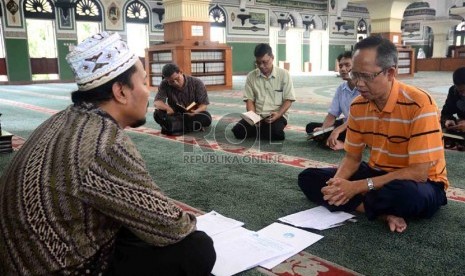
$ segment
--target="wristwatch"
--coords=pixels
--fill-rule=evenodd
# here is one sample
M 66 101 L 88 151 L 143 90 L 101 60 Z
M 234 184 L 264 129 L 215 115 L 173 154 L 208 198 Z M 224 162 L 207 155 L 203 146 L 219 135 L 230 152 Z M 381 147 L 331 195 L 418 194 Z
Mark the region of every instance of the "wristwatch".
M 372 179 L 370 178 L 365 179 L 367 180 L 367 184 L 369 191 L 375 190 L 375 187 Z

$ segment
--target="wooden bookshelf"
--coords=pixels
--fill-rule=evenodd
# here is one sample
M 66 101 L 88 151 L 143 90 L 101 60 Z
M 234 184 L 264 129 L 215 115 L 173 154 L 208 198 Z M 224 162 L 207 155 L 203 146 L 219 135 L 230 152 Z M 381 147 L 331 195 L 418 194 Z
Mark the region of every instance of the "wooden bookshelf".
M 398 52 L 398 61 L 397 76 L 401 76 L 401 77 L 405 76 L 412 77 L 414 76 L 415 54 L 415 52 L 413 48 L 407 47 L 397 48 Z
M 147 83 L 149 89 L 156 89 L 162 80 L 161 70 L 166 63 L 176 63 L 184 73 L 198 78 L 202 80 L 209 90 L 223 90 L 232 89 L 232 58 L 231 47 L 224 44 L 214 43 L 199 43 L 197 42 L 192 45 L 187 43 L 185 44 L 165 44 L 155 45 L 146 49 L 146 56 L 145 60 L 147 73 L 149 79 Z
M 12 144 L 12 139 L 13 135 L 10 133 L 4 130 L 1 130 L 1 127 L 0 130 L 0 153 L 8 153 L 13 151 Z
M 457 47 L 454 52 L 454 57 L 457 58 L 465 58 L 465 46 L 460 46 L 462 47 Z

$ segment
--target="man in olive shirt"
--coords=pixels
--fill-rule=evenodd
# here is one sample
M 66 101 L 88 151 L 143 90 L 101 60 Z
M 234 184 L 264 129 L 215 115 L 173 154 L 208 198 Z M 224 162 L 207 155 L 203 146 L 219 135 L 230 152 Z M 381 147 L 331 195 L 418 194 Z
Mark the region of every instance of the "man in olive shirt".
M 249 73 L 246 80 L 244 99 L 247 111 L 252 111 L 266 118 L 255 125 L 251 125 L 242 119 L 233 127 L 232 132 L 237 139 L 243 139 L 251 137 L 258 137 L 259 139 L 274 140 L 284 140 L 285 136 L 284 129 L 287 124 L 288 116 L 288 110 L 295 99 L 295 95 L 292 81 L 288 71 L 273 65 L 274 56 L 271 48 L 269 44 L 261 43 L 256 46 L 254 52 L 257 68 Z

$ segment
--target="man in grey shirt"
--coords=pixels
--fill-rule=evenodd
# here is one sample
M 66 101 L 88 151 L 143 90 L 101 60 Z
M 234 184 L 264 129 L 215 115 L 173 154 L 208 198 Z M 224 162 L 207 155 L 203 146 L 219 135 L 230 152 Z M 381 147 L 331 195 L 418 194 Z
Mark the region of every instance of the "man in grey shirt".
M 207 108 L 209 101 L 206 88 L 203 82 L 197 78 L 183 74 L 180 69 L 176 64 L 170 63 L 163 66 L 162 70 L 163 80 L 160 84 L 158 93 L 155 97 L 154 105 L 156 109 L 154 115 L 155 120 L 162 128 L 162 134 L 171 135 L 181 135 L 189 132 L 202 130 L 206 127 L 210 126 L 212 120 Z M 173 125 L 176 121 L 180 122 L 180 129 L 173 129 Z M 195 103 L 194 108 L 190 110 L 183 109 L 193 103 Z

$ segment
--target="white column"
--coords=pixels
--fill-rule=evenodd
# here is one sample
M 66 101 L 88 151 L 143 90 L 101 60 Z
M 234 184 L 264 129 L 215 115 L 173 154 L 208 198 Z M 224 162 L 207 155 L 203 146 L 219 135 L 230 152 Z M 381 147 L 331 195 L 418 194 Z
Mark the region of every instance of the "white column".
M 164 19 L 165 23 L 184 21 L 209 22 L 209 5 L 212 0 L 162 0 L 165 8 L 165 15 Z
M 401 22 L 403 18 L 403 14 L 407 6 L 416 1 L 414 0 L 352 0 L 349 2 L 358 3 L 364 3 L 370 14 L 371 24 L 371 33 L 401 33 Z
M 312 30 L 310 33 L 310 61 L 312 64 L 312 72 L 318 73 L 319 72 L 327 72 L 328 70 L 329 49 L 328 44 L 329 46 L 329 32 L 322 30 Z
M 290 64 L 290 72 L 302 72 L 302 64 L 303 66 L 302 57 L 303 32 L 306 30 L 302 28 L 290 28 L 286 32 L 286 59 Z
M 448 45 L 447 36 L 451 27 L 456 26 L 461 21 L 452 19 L 446 18 L 444 19 L 438 19 L 430 21 L 425 21 L 421 22 L 421 26 L 427 26 L 431 27 L 434 35 L 433 54 L 433 58 L 437 57 L 438 58 L 442 57 L 446 57 Z

